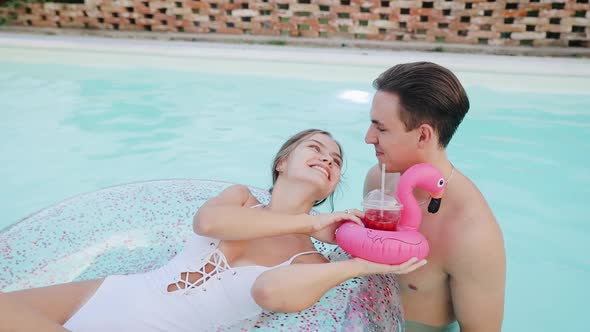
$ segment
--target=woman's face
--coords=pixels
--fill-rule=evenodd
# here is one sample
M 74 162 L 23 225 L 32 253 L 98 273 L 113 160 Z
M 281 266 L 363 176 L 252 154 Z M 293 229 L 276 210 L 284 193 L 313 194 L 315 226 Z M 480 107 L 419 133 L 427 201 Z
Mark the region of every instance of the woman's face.
M 330 137 L 324 134 L 316 133 L 301 141 L 288 157 L 287 160 L 279 164 L 279 171 L 283 176 L 316 185 L 321 197 L 317 200 L 327 198 L 336 188 L 341 176 L 342 159 L 340 149 L 337 143 Z

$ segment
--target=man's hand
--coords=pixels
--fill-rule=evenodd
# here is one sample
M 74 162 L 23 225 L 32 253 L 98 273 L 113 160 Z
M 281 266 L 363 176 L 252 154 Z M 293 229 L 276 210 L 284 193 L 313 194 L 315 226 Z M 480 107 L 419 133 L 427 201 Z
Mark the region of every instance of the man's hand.
M 366 260 L 359 258 L 353 258 L 350 260 L 356 261 L 360 269 L 359 276 L 364 276 L 378 274 L 406 274 L 412 272 L 417 269 L 425 265 L 428 261 L 424 260 L 419 261 L 415 256 L 409 260 L 399 265 L 392 265 L 376 263 Z

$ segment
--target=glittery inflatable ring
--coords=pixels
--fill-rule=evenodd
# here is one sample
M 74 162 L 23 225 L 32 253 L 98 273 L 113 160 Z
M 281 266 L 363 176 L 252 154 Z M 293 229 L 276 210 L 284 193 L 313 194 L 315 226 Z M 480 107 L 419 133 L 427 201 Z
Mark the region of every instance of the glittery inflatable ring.
M 40 211 L 1 231 L 0 236 L 0 291 L 7 292 L 14 290 L 103 277 L 115 274 L 135 273 L 154 269 L 166 263 L 181 249 L 192 230 L 192 218 L 200 206 L 208 199 L 218 194 L 232 183 L 204 180 L 184 179 L 142 182 L 116 186 L 77 196 Z M 266 312 L 257 317 L 219 327 L 214 331 L 241 331 L 255 329 L 259 331 L 398 331 L 402 321 L 397 287 L 392 276 L 375 276 L 370 278 L 352 279 L 331 290 L 315 305 L 300 313 L 286 314 Z M 348 255 L 338 247 L 315 242 L 317 249 L 332 261 L 348 259 Z M 267 191 L 250 187 L 253 194 L 263 203 L 268 202 L 269 196 Z

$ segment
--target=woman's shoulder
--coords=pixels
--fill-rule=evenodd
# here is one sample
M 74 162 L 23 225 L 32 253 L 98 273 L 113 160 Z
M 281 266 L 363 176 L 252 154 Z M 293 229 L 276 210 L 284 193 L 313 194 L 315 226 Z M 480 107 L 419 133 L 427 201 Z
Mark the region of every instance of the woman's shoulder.
M 320 264 L 329 263 L 329 260 L 319 252 L 308 251 L 306 250 L 307 251 L 302 251 L 295 255 L 293 256 L 297 256 L 293 259 L 292 263 L 309 264 Z M 297 255 L 300 254 L 302 255 Z
M 228 194 L 238 195 L 246 197 L 253 195 L 248 187 L 248 186 L 241 184 L 232 184 L 223 190 L 219 195 Z
M 239 202 L 243 206 L 247 207 L 256 205 L 260 204 L 258 200 L 251 191 L 249 187 L 245 185 L 239 184 L 233 184 L 224 189 L 219 195 L 213 198 L 212 201 L 224 201 Z
M 309 240 L 299 241 L 294 247 L 295 249 L 292 258 L 292 263 L 314 264 L 329 263 L 329 261 L 321 251 L 321 250 L 316 247 L 311 237 Z

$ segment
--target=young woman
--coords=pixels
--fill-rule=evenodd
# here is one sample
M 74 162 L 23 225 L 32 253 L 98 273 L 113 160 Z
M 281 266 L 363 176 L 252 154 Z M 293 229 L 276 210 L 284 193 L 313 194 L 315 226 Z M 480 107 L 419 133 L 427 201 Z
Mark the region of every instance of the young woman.
M 334 244 L 334 232 L 343 221 L 351 220 L 361 224 L 362 212 L 355 210 L 313 215 L 309 214 L 313 207 L 331 197 L 340 181 L 342 161 L 342 149 L 329 133 L 321 130 L 311 129 L 296 134 L 283 145 L 275 157 L 272 170 L 273 180 L 270 203 L 265 206 L 260 204 L 245 186 L 237 185 L 228 188 L 204 204 L 194 217 L 194 235 L 179 254 L 163 267 L 146 273 L 110 276 L 104 279 L 71 283 L 9 293 L 0 294 L 0 309 L 12 314 L 0 317 L 0 325 L 13 330 L 39 328 L 59 330 L 63 327 L 73 331 L 184 331 L 205 330 L 260 314 L 264 309 L 277 312 L 295 312 L 310 307 L 333 287 L 353 277 L 384 273 L 407 273 L 422 265 L 409 263 L 397 266 L 375 264 L 359 259 L 330 263 L 315 250 L 311 237 Z

